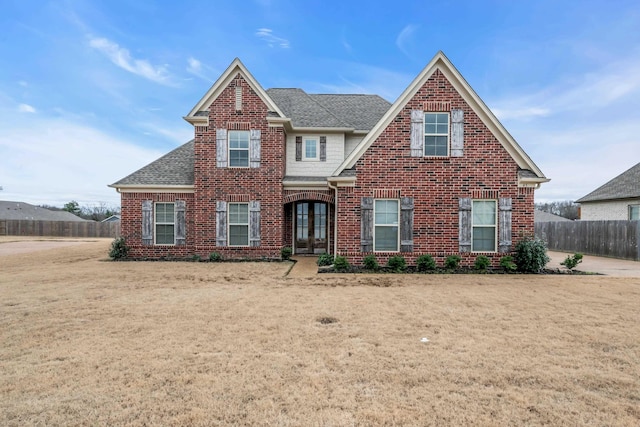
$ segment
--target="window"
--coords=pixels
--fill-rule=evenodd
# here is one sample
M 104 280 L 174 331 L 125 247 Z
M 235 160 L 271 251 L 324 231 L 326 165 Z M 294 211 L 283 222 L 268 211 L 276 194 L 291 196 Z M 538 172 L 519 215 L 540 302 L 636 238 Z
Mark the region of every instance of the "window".
M 229 203 L 229 221 L 228 219 L 229 226 L 228 237 L 229 235 L 229 246 L 249 246 L 249 209 L 247 203 Z
M 231 130 L 229 133 L 229 167 L 249 167 L 249 151 L 250 131 L 235 131 Z
M 399 237 L 399 204 L 398 200 L 379 199 L 374 201 L 374 251 L 378 252 L 383 251 L 398 251 Z
M 629 205 L 629 220 L 640 220 L 640 205 Z
M 424 136 L 425 140 L 424 147 L 424 156 L 448 156 L 449 124 L 449 113 L 425 113 L 425 129 Z
M 318 160 L 319 158 L 318 139 L 316 138 L 305 137 L 303 140 L 304 141 L 303 146 L 304 147 L 303 152 L 303 160 Z
M 156 203 L 155 208 L 155 240 L 157 245 L 171 245 L 175 244 L 175 226 L 174 203 Z
M 472 204 L 472 252 L 496 252 L 497 211 L 496 200 L 474 200 Z

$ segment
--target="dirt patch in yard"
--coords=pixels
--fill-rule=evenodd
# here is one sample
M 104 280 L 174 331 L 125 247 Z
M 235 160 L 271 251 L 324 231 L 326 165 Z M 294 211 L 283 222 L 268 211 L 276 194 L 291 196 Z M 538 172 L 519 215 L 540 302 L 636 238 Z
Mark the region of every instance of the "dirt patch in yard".
M 0 425 L 416 425 L 638 425 L 640 421 L 640 279 L 598 276 L 418 275 L 323 275 L 294 278 L 285 276 L 290 263 L 107 262 L 110 239 L 78 245 L 0 257 Z

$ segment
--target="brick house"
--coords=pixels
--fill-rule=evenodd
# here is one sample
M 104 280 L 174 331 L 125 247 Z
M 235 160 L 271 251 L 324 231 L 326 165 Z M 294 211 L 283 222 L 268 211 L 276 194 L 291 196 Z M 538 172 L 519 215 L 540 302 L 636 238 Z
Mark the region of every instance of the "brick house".
M 450 254 L 461 254 L 464 264 L 470 265 L 478 254 L 487 255 L 496 263 L 520 237 L 534 233 L 534 190 L 549 180 L 514 140 L 442 52 L 437 54 L 392 105 L 376 95 L 343 95 L 309 94 L 300 89 L 263 89 L 238 58 L 234 61 L 184 119 L 194 126 L 194 139 L 110 186 L 121 192 L 122 228 L 133 257 L 182 257 L 197 254 L 204 257 L 216 251 L 226 258 L 278 257 L 282 247 L 291 247 L 296 254 L 332 253 L 347 256 L 350 262 L 359 265 L 366 254 L 375 253 L 380 263 L 399 253 L 411 264 L 420 254 L 430 254 L 440 261 Z
M 640 220 L 640 187 L 638 184 L 640 181 L 640 162 L 626 171 L 576 201 L 580 206 L 580 219 L 585 220 Z

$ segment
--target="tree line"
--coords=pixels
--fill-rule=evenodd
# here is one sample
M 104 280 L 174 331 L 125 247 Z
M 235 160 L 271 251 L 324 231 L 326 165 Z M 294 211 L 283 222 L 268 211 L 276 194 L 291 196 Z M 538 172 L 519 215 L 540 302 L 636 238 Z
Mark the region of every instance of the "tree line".
M 105 202 L 96 203 L 98 204 L 81 206 L 77 201 L 73 200 L 64 205 L 62 208 L 46 205 L 40 205 L 40 207 L 56 211 L 66 211 L 84 219 L 96 221 L 101 221 L 111 216 L 120 214 L 120 207 L 110 206 Z
M 573 220 L 579 219 L 579 205 L 571 201 L 552 201 L 554 202 L 535 203 L 535 209 Z

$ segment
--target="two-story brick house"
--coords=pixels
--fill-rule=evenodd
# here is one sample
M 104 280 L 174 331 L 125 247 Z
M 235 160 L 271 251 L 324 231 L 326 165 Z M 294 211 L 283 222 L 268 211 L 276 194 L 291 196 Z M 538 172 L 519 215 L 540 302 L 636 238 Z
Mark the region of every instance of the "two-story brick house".
M 292 247 L 295 254 L 330 253 L 345 255 L 356 265 L 369 253 L 375 253 L 382 263 L 391 255 L 401 254 L 411 263 L 421 254 L 430 254 L 441 260 L 450 254 L 460 254 L 468 265 L 480 252 L 497 261 L 522 236 L 534 234 L 534 190 L 548 179 L 503 127 L 442 52 L 438 53 L 392 105 L 376 95 L 310 95 L 299 89 L 270 89 L 265 91 L 238 58 L 234 61 L 184 119 L 194 126 L 194 139 L 112 185 L 122 194 L 122 231 L 134 257 L 162 258 L 219 253 L 226 258 L 278 257 L 282 247 Z

